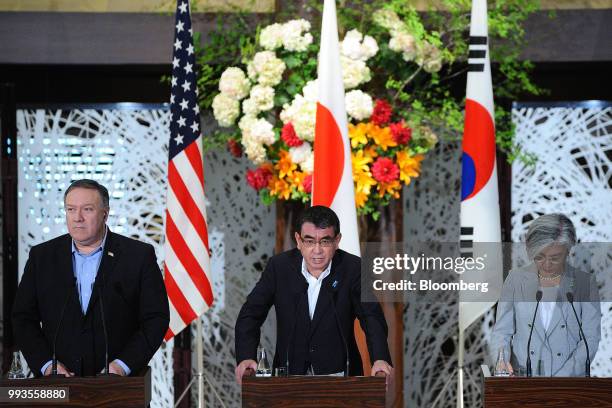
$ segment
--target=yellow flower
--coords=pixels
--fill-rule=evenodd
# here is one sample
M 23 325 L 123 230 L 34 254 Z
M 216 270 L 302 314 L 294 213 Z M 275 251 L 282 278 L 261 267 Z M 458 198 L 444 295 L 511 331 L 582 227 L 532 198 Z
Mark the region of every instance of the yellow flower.
M 383 197 L 387 193 L 391 194 L 392 197 L 396 199 L 400 197 L 401 184 L 400 184 L 399 180 L 394 180 L 386 184 L 382 182 L 378 184 L 378 193 L 379 197 Z
M 351 142 L 351 146 L 354 148 L 361 144 L 367 144 L 368 141 L 367 136 L 369 125 L 365 123 L 358 123 L 357 125 L 349 124 L 349 135 Z
M 294 171 L 287 178 L 292 188 L 294 188 L 303 193 L 304 189 L 304 188 L 302 184 L 304 179 L 308 175 L 306 172 Z
M 275 176 L 270 181 L 269 186 L 271 195 L 274 195 L 285 200 L 289 199 L 291 192 L 291 186 L 286 181 L 279 178 Z
M 354 174 L 355 188 L 355 192 L 362 192 L 369 196 L 371 188 L 376 185 L 376 180 L 372 176 L 370 172 L 362 172 Z
M 279 150 L 279 159 L 274 167 L 278 172 L 280 180 L 281 179 L 287 176 L 291 175 L 292 172 L 297 168 L 296 164 L 292 162 L 291 157 L 288 151 L 284 150 Z
M 371 157 L 366 156 L 364 150 L 359 150 L 351 154 L 351 157 L 353 173 L 355 180 L 355 175 L 362 172 L 366 172 L 369 173 L 369 168 L 368 164 L 373 161 Z
M 411 182 L 411 178 L 419 176 L 421 162 L 424 158 L 424 156 L 419 154 L 412 156 L 406 151 L 398 151 L 396 154 L 396 159 L 398 166 L 400 170 L 400 180 L 404 182 L 407 186 Z
M 355 200 L 356 208 L 362 208 L 366 203 L 368 199 L 368 194 L 364 192 L 359 191 L 355 191 Z
M 370 133 L 371 138 L 374 140 L 375 144 L 381 147 L 385 152 L 389 147 L 393 147 L 397 146 L 397 144 L 393 137 L 392 133 L 389 127 L 382 128 L 378 126 L 372 126 Z

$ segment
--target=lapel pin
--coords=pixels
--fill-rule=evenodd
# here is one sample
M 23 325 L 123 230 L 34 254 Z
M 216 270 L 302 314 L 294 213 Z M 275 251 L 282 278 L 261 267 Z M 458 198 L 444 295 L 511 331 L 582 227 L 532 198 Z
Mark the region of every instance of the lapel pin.
M 339 281 L 335 280 L 332 285 L 332 288 L 336 289 L 335 288 L 337 287 L 338 283 L 338 282 Z
M 110 251 L 109 250 L 108 254 L 110 257 L 114 257 L 114 253 Z

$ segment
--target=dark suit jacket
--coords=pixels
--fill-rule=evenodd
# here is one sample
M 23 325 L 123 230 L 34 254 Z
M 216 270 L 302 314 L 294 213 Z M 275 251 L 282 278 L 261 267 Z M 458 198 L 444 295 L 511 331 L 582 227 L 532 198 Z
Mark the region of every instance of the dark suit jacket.
M 164 284 L 152 246 L 108 231 L 102 257 L 87 312 L 83 315 L 75 284 L 71 248 L 71 237 L 67 234 L 33 247 L 31 251 L 17 293 L 12 315 L 16 341 L 35 375 L 41 375 L 41 367 L 52 358 L 53 340 L 60 322 L 62 310 L 65 304 L 65 311 L 57 337 L 56 352 L 58 360 L 77 375 L 87 376 L 94 375 L 104 369 L 105 348 L 99 296 L 101 291 L 109 342 L 108 347 L 109 361 L 119 358 L 130 368 L 132 376 L 137 374 L 149 361 L 160 345 L 169 323 L 169 306 Z
M 238 316 L 235 329 L 235 345 L 237 363 L 247 359 L 256 360 L 256 352 L 260 338 L 260 328 L 265 320 L 271 305 L 275 306 L 277 322 L 277 339 L 273 367 L 284 366 L 289 342 L 289 370 L 291 374 L 304 374 L 311 364 L 316 374 L 329 374 L 344 371 L 346 352 L 334 315 L 332 301 L 334 301 L 342 330 L 348 344 L 350 364 L 349 375 L 363 375 L 363 368 L 353 332 L 354 318 L 358 318 L 365 332 L 371 361 L 384 360 L 391 364 L 387 343 L 387 326 L 379 303 L 361 303 L 360 258 L 338 249 L 333 257 L 330 274 L 323 280 L 312 321 L 308 315 L 307 283 L 301 272 L 302 256 L 296 248 L 271 258 L 261 278 L 249 295 Z M 337 281 L 336 289 L 331 287 Z

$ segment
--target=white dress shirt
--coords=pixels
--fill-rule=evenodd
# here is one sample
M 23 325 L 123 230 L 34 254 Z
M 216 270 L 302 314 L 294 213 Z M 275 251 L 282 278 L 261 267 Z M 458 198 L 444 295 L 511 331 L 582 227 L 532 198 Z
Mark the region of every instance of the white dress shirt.
M 323 280 L 330 274 L 331 268 L 331 261 L 325 270 L 321 274 L 318 278 L 316 278 L 308 272 L 306 264 L 304 260 L 302 260 L 302 264 L 301 271 L 306 280 L 308 284 L 308 288 L 307 292 L 308 298 L 309 314 L 311 321 L 313 318 L 315 309 Z
M 540 305 L 541 311 L 540 316 L 541 322 L 543 326 L 545 331 L 547 331 L 551 321 L 555 308 L 558 289 L 558 286 L 552 286 L 550 287 L 541 287 L 543 294 L 542 301 Z

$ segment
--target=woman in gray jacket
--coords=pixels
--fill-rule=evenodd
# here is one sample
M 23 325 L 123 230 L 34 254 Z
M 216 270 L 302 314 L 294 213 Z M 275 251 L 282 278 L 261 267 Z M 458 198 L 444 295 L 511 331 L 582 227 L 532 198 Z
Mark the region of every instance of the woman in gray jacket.
M 601 316 L 597 286 L 594 275 L 577 270 L 566 262 L 569 251 L 576 242 L 575 228 L 569 218 L 561 214 L 548 214 L 539 217 L 531 223 L 526 236 L 527 255 L 534 261 L 527 266 L 510 271 L 504 283 L 500 300 L 497 307 L 496 321 L 491 338 L 491 350 L 496 360 L 501 349 L 510 373 L 525 374 L 528 352 L 533 375 L 552 376 L 585 376 L 587 353 L 585 341 L 580 334 L 578 323 L 567 297 L 569 293 L 573 299 L 577 314 L 582 323 L 591 362 L 599 345 Z M 529 350 L 528 343 L 532 321 L 537 304 L 536 297 L 539 291 L 542 295 L 535 319 Z

